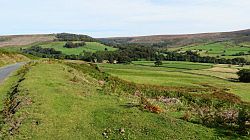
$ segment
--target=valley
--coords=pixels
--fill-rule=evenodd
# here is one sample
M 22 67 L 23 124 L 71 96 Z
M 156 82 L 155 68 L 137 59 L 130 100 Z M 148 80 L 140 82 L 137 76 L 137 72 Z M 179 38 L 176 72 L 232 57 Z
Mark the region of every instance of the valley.
M 80 35 L 63 33 L 53 35 L 53 40 L 33 41 L 19 44 L 15 44 L 15 36 L 10 39 L 1 39 L 0 44 L 0 67 L 10 67 L 16 63 L 24 65 L 8 73 L 9 77 L 0 69 L 0 76 L 4 75 L 0 88 L 0 110 L 0 138 L 5 139 L 113 139 L 231 139 L 249 139 L 249 124 L 250 86 L 248 82 L 240 81 L 239 72 L 243 70 L 250 71 L 249 58 L 249 46 L 246 40 L 236 44 L 228 41 L 212 43 L 201 43 L 196 41 L 191 45 L 168 47 L 155 42 L 149 45 L 147 41 L 143 43 L 126 42 L 121 44 L 96 39 L 86 35 Z M 184 36 L 199 39 L 205 35 Z M 71 44 L 74 48 L 66 48 L 66 44 Z M 230 36 L 231 41 L 239 37 Z M 5 45 L 6 41 L 14 46 Z

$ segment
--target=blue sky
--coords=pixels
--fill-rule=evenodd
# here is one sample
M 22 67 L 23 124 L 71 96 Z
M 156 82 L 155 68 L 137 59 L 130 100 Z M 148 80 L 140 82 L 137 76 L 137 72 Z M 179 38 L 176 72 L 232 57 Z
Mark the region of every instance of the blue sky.
M 127 36 L 166 34 L 196 33 L 205 32 L 230 31 L 250 28 L 250 20 L 249 16 L 250 12 L 250 0 L 0 0 L 0 35 L 15 34 L 56 33 L 61 32 L 66 32 L 87 34 L 96 37 Z

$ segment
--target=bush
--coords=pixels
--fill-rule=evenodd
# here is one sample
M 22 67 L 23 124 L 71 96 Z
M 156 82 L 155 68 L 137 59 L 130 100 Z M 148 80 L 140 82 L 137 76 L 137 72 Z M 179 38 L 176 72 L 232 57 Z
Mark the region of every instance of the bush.
M 186 111 L 183 116 L 182 119 L 186 121 L 190 121 L 192 116 L 191 112 L 187 111 Z
M 241 70 L 237 73 L 239 77 L 239 81 L 244 82 L 250 82 L 250 69 L 243 69 Z
M 84 42 L 79 42 L 75 43 L 71 42 L 67 42 L 64 46 L 66 48 L 76 48 L 81 47 L 86 45 L 86 43 Z
M 154 66 L 158 66 L 157 67 L 161 65 L 163 65 L 162 61 L 158 60 L 154 63 L 156 65 Z
M 249 110 L 246 106 L 243 106 L 239 111 L 238 119 L 238 123 L 237 121 L 239 127 L 238 129 L 239 133 L 243 135 L 247 135 L 249 133 L 248 130 L 246 123 L 248 121 L 250 121 L 250 117 Z
M 144 109 L 150 111 L 150 112 L 159 114 L 160 113 L 164 111 L 158 106 L 156 106 L 150 103 L 146 98 L 142 96 L 141 99 L 140 103 L 143 110 Z

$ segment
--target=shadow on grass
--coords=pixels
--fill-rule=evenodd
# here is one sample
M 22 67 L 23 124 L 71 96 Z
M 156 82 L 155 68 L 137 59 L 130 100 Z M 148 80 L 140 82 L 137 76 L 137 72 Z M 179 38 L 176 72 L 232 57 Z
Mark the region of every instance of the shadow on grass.
M 244 136 L 239 134 L 237 128 L 232 126 L 211 126 L 200 123 L 196 121 L 188 121 L 191 123 L 204 126 L 209 128 L 214 129 L 215 133 L 216 136 L 221 138 L 234 139 L 248 140 L 249 139 L 248 136 Z
M 128 108 L 140 107 L 140 105 L 139 104 L 131 103 L 127 103 L 123 105 L 120 105 L 121 107 Z
M 246 139 L 246 140 L 248 139 L 247 136 L 243 136 L 237 133 L 237 130 L 230 130 L 223 127 L 218 127 L 214 128 L 215 130 L 215 132 L 218 137 L 222 137 L 230 139 L 239 139 L 243 140 Z
M 148 67 L 161 68 L 173 68 L 183 70 L 200 70 L 198 69 L 184 68 L 183 68 L 172 66 L 157 66 L 151 65 L 139 64 L 135 64 L 133 65 L 144 66 Z
M 229 78 L 228 81 L 233 82 L 235 82 L 240 83 L 238 79 L 236 78 Z

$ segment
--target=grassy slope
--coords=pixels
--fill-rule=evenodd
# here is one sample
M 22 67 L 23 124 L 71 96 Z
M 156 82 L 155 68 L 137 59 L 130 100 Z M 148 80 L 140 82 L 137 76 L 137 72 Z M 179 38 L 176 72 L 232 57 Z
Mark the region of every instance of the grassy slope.
M 137 108 L 127 108 L 123 105 L 133 102 L 136 102 L 137 98 L 129 96 L 121 96 L 109 95 L 102 91 L 96 80 L 62 64 L 39 64 L 36 66 L 32 67 L 25 77 L 25 80 L 20 84 L 21 92 L 28 90 L 27 98 L 31 98 L 32 104 L 21 108 L 16 114 L 22 115 L 26 114 L 26 118 L 19 129 L 19 133 L 11 137 L 16 139 L 17 138 L 48 139 L 56 139 L 60 138 L 67 139 L 103 139 L 102 133 L 106 129 L 111 131 L 108 136 L 112 139 L 121 139 L 125 138 L 130 139 L 210 139 L 223 138 L 219 131 L 202 126 L 186 122 L 172 117 L 164 113 L 162 114 L 155 114 L 141 111 Z M 13 81 L 18 77 L 12 76 L 0 89 L 1 96 L 3 96 Z M 120 127 L 125 129 L 125 134 L 121 135 L 119 132 Z M 74 76 L 78 76 L 78 82 L 72 82 L 71 80 Z
M 0 67 L 6 65 L 10 64 L 24 61 L 28 61 L 30 59 L 25 56 L 20 54 L 15 53 L 11 53 L 3 51 L 0 50 Z
M 228 78 L 233 78 L 237 77 L 235 72 L 226 72 L 225 74 L 225 69 L 229 68 L 223 68 L 222 71 L 216 70 L 218 71 L 213 71 L 213 69 L 210 69 L 212 65 L 208 64 L 193 63 L 187 62 L 164 62 L 164 65 L 161 67 L 154 67 L 152 62 L 141 62 L 135 62 L 134 61 L 135 65 L 116 65 L 104 64 L 100 65 L 105 71 L 113 75 L 121 78 L 126 80 L 138 83 L 158 85 L 168 86 L 183 87 L 203 87 L 203 84 L 208 84 L 217 87 L 230 89 L 230 92 L 234 93 L 238 95 L 245 101 L 250 101 L 249 91 L 250 87 L 248 83 L 231 82 Z M 230 68 L 234 70 L 236 68 Z
M 13 46 L 18 46 L 16 45 L 21 46 L 28 45 L 39 42 L 49 42 L 54 40 L 55 39 L 56 39 L 55 35 L 51 34 L 38 34 L 36 35 L 20 35 L 4 36 L 0 36 L 0 47 Z
M 86 42 L 86 45 L 84 47 L 74 48 L 65 48 L 63 47 L 66 42 L 60 41 L 61 42 L 57 41 L 59 42 L 55 42 L 39 43 L 35 43 L 30 45 L 22 46 L 18 46 L 6 47 L 2 48 L 4 49 L 11 52 L 17 52 L 21 49 L 19 48 L 28 48 L 32 46 L 37 45 L 41 46 L 45 48 L 53 48 L 59 51 L 61 51 L 65 54 L 71 55 L 72 54 L 82 54 L 84 50 L 85 51 L 89 52 L 104 51 L 106 47 L 108 50 L 109 51 L 114 51 L 117 49 L 112 47 L 111 47 L 95 42 Z
M 219 42 L 221 43 L 205 44 L 207 45 L 202 44 L 200 45 L 190 46 L 179 48 L 174 48 L 169 50 L 178 50 L 182 51 L 193 50 L 201 50 L 199 49 L 203 50 L 199 52 L 201 55 L 206 56 L 219 56 L 223 58 L 228 58 L 243 57 L 250 61 L 250 55 L 240 56 L 229 56 L 240 52 L 243 52 L 247 54 L 250 49 L 250 47 L 248 45 L 244 44 L 241 44 L 245 46 L 236 45 L 232 43 L 228 42 Z M 223 53 L 226 56 L 222 56 Z M 224 51 L 225 49 L 225 53 Z
M 61 51 L 65 54 L 80 54 L 84 51 L 90 52 L 103 51 L 104 51 L 106 47 L 109 51 L 113 51 L 117 49 L 95 42 L 86 42 L 86 46 L 77 48 L 65 48 L 63 47 L 66 42 L 50 42 L 52 43 L 47 43 L 40 46 L 48 48 L 53 48 L 59 51 Z
M 223 53 L 226 55 L 231 55 L 236 53 L 243 52 L 247 53 L 250 49 L 250 48 L 245 46 L 243 47 L 234 45 L 230 43 L 214 43 L 216 44 L 200 45 L 197 46 L 184 48 L 183 50 L 196 50 L 194 49 L 198 50 L 201 49 L 205 51 L 208 51 L 208 55 L 219 55 L 223 54 Z M 225 53 L 224 52 L 224 50 L 226 50 Z

